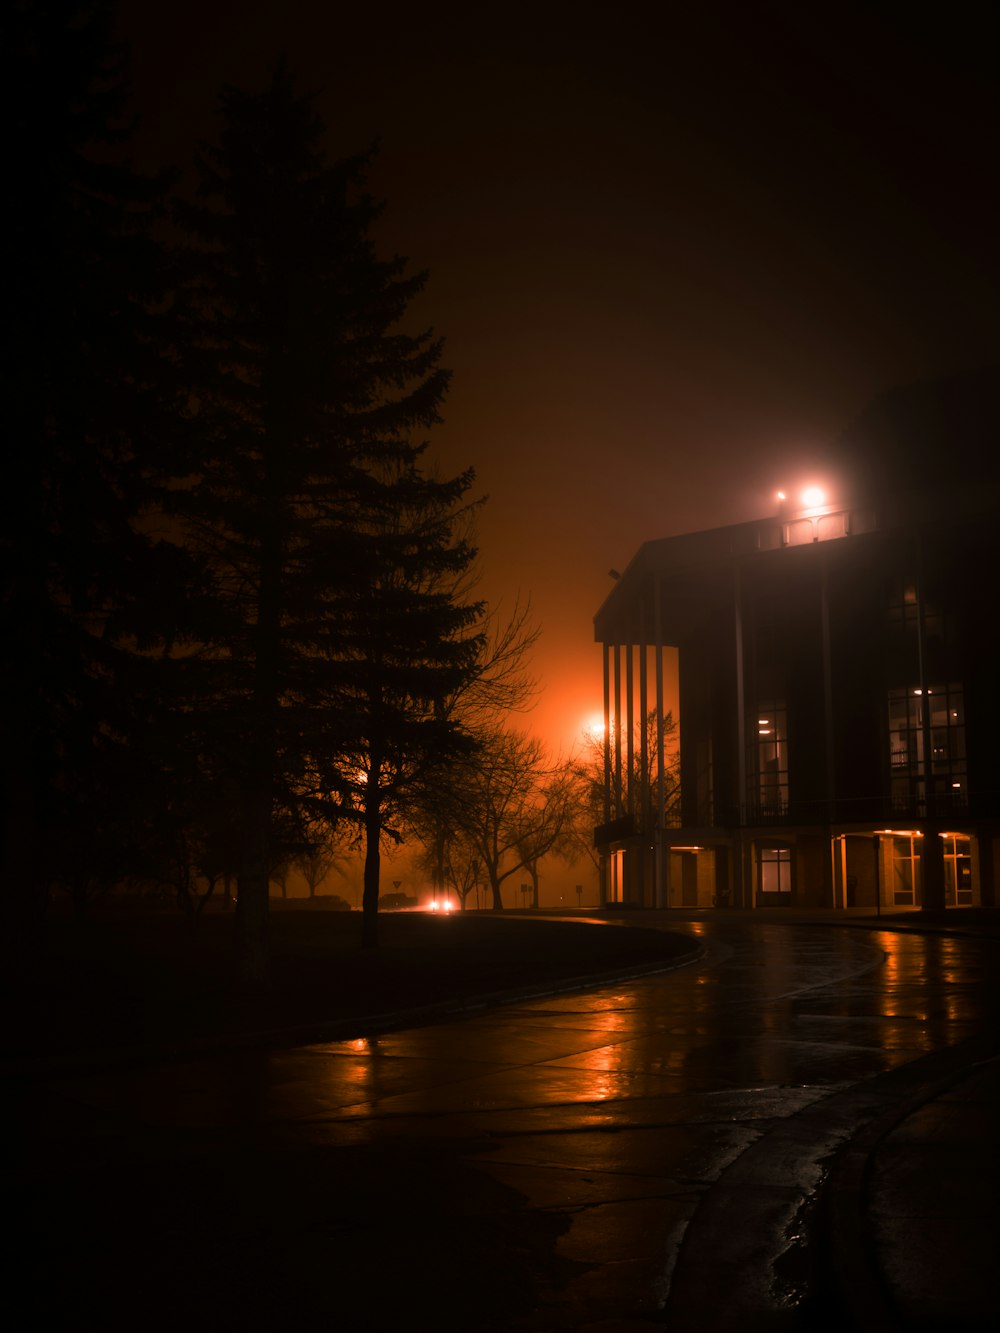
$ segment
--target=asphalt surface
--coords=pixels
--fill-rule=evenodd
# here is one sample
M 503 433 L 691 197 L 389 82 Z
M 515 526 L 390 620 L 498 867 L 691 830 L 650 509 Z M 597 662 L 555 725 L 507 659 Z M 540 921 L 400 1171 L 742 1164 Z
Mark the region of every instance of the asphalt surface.
M 23 1330 L 93 1323 L 103 1329 L 311 1327 L 323 1320 L 345 1330 L 589 1330 L 964 1330 L 995 1327 L 998 1307 L 992 1263 L 996 1248 L 999 941 L 980 931 L 874 929 L 748 914 L 683 920 L 643 913 L 642 922 L 694 933 L 703 947 L 697 960 L 668 972 L 545 995 L 537 988 L 477 1015 L 309 1046 L 57 1073 L 11 1084 L 11 1215 L 20 1221 L 9 1298 Z

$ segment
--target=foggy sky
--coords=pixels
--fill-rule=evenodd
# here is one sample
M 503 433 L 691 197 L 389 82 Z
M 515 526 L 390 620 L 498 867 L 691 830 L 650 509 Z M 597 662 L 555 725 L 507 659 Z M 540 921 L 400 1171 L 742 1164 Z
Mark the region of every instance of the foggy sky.
M 480 526 L 484 596 L 505 606 L 529 595 L 543 633 L 533 661 L 545 689 L 527 724 L 565 752 L 601 701 L 600 664 L 591 618 L 609 589 L 608 568 L 624 568 L 641 541 L 769 513 L 774 487 L 800 474 L 878 393 L 905 382 L 973 367 L 1000 357 L 996 132 L 1000 125 L 989 5 L 955 6 L 920 17 L 909 6 L 773 4 L 645 7 L 548 4 L 381 6 L 218 0 L 157 6 L 128 0 L 121 8 L 149 161 L 184 161 L 211 121 L 221 82 L 259 87 L 279 51 L 320 96 L 335 156 L 380 143 L 370 187 L 388 206 L 376 233 L 380 251 L 404 254 L 431 278 L 412 320 L 443 335 L 454 383 L 429 453 L 452 472 L 473 464 L 488 502 Z

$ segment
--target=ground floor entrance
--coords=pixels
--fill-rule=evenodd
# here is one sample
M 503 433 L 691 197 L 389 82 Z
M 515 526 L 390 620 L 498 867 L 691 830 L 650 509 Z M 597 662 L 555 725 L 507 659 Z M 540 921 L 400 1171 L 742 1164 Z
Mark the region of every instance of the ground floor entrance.
M 656 908 L 772 907 L 858 909 L 874 912 L 916 909 L 928 906 L 973 907 L 995 903 L 993 865 L 1000 849 L 1000 838 L 957 829 L 929 832 L 915 828 L 823 832 L 796 830 L 748 830 L 741 840 L 730 837 L 680 843 L 665 839 L 657 848 L 622 846 L 607 853 L 604 901 Z

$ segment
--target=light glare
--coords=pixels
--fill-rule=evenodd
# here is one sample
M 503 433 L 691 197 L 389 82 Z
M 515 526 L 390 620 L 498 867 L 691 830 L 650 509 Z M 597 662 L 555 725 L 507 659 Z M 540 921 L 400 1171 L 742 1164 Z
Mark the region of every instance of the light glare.
M 603 716 L 596 714 L 588 719 L 584 726 L 584 731 L 587 736 L 594 740 L 598 740 L 602 739 L 605 733 L 605 729 Z

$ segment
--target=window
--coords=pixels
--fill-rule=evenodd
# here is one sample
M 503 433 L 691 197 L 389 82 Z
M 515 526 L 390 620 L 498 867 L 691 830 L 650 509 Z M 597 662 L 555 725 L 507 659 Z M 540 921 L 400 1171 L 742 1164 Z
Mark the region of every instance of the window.
M 787 546 L 799 546 L 846 536 L 849 530 L 849 516 L 847 511 L 838 511 L 790 520 L 784 524 L 782 530 L 783 544 Z
M 916 816 L 941 815 L 965 810 L 967 801 L 967 781 L 964 706 L 961 685 L 950 683 L 929 688 L 925 693 L 918 687 L 899 688 L 889 692 L 889 736 L 891 801 L 894 812 Z
M 913 833 L 893 835 L 889 840 L 890 856 L 889 865 L 892 900 L 893 904 L 899 906 L 911 906 L 919 901 L 918 887 L 920 882 L 920 867 L 916 841 L 917 835 Z
M 761 847 L 758 852 L 758 881 L 761 895 L 778 895 L 786 897 L 791 894 L 791 849 L 787 847 Z
M 759 705 L 749 719 L 747 731 L 750 750 L 749 776 L 751 817 L 757 820 L 778 819 L 786 814 L 788 805 L 788 754 L 785 705 L 783 701 L 770 700 Z
M 971 906 L 974 902 L 973 875 L 970 836 L 959 833 L 946 833 L 942 835 L 944 842 L 945 888 L 946 906 Z

